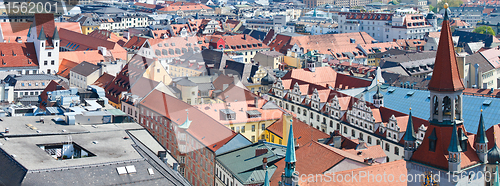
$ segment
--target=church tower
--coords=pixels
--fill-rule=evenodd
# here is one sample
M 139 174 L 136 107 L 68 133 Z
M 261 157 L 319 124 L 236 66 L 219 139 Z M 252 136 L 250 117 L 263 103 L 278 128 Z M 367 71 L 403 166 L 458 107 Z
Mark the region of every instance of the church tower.
M 410 110 L 408 122 L 407 127 L 405 132 L 404 141 L 404 159 L 408 161 L 409 160 L 410 160 L 413 154 L 413 153 L 416 149 L 416 144 L 417 138 L 416 140 L 414 129 L 412 116 L 411 111 L 411 107 Z
M 461 125 L 463 123 L 462 108 L 462 91 L 465 89 L 461 78 L 460 77 L 458 65 L 449 23 L 448 11 L 445 11 L 445 14 L 437 52 L 433 71 L 438 73 L 433 73 L 432 77 L 429 83 L 428 88 L 430 92 L 431 103 L 430 108 L 430 122 L 434 124 L 443 125 L 452 125 L 455 117 L 457 121 L 457 125 Z
M 380 85 L 377 84 L 377 91 L 373 96 L 373 103 L 376 108 L 379 108 L 384 106 L 384 99 L 382 93 L 380 91 Z M 411 112 L 410 113 L 411 115 Z
M 483 163 L 488 163 L 488 151 L 487 144 L 488 142 L 485 131 L 484 122 L 482 113 L 482 109 L 481 111 L 480 119 L 479 123 L 476 137 L 475 142 L 475 148 L 479 158 Z
M 53 74 L 57 73 L 59 66 L 59 61 L 60 39 L 58 31 L 54 21 L 54 14 L 35 14 L 34 22 L 30 28 L 28 35 L 27 42 L 33 42 L 36 52 L 38 63 L 39 68 L 38 73 L 45 74 Z

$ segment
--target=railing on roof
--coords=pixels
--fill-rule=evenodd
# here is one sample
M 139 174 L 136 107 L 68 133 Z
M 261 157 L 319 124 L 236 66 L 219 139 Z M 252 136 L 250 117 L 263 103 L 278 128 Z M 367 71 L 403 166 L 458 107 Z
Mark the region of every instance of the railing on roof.
M 500 95 L 485 94 L 483 93 L 475 93 L 463 92 L 463 95 L 477 96 L 482 97 L 487 97 L 496 98 L 500 98 Z

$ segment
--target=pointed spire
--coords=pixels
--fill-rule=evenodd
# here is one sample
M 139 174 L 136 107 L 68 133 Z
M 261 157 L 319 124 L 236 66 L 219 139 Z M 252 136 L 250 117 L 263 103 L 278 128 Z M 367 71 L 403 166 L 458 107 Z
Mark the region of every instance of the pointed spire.
M 46 38 L 43 26 L 42 25 L 40 32 L 38 36 L 38 40 L 46 40 Z
M 449 152 L 461 152 L 462 150 L 459 144 L 459 141 L 457 131 L 456 120 L 453 124 L 453 129 L 450 143 L 448 149 Z
M 373 99 L 378 99 L 383 98 L 383 96 L 380 91 L 380 85 L 377 85 L 377 90 L 376 94 L 373 95 Z M 411 115 L 411 110 L 410 113 Z
M 57 27 L 56 26 L 53 34 L 53 38 L 51 39 L 56 40 L 60 40 Z
M 265 181 L 263 186 L 270 186 L 270 182 L 269 184 L 270 180 L 269 182 L 268 170 L 266 168 L 265 177 Z
M 293 124 L 293 120 L 291 120 L 290 123 L 289 133 L 288 137 L 287 146 L 285 162 L 290 162 L 288 163 L 295 162 L 296 162 L 295 151 L 295 142 L 293 133 L 293 129 L 292 124 Z
M 488 142 L 485 132 L 484 121 L 482 113 L 482 108 L 481 111 L 480 119 L 477 132 L 476 143 L 479 143 L 484 144 Z
M 416 141 L 415 132 L 414 133 L 414 128 L 412 120 L 411 107 L 410 110 L 408 122 L 407 127 L 404 138 L 405 141 Z
M 447 91 L 451 92 L 465 89 L 460 75 L 459 70 L 456 58 L 456 54 L 454 48 L 454 44 L 452 40 L 452 36 L 448 18 L 448 14 L 446 10 L 444 20 L 442 24 L 442 28 L 437 51 L 436 56 L 434 67 L 434 72 L 440 72 L 438 73 L 434 73 L 429 83 L 428 88 L 429 90 L 440 91 Z M 447 9 L 447 5 L 446 4 L 444 9 Z

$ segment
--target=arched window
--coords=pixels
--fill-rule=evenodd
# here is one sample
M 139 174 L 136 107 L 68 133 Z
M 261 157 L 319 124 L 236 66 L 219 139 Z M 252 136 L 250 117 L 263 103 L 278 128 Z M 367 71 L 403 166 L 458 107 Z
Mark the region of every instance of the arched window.
M 451 99 L 447 96 L 443 98 L 442 109 L 444 117 L 445 116 L 451 116 Z
M 434 115 L 438 115 L 438 110 L 439 102 L 437 96 L 434 96 L 433 99 L 434 106 L 433 104 L 434 112 L 433 111 Z

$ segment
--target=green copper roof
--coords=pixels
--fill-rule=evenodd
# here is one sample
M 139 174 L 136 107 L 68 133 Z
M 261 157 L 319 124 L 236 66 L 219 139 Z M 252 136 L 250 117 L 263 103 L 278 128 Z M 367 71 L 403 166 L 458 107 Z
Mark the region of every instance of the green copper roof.
M 292 125 L 293 121 L 292 120 L 290 125 L 288 139 L 286 153 L 285 162 L 296 162 L 295 151 L 295 142 L 293 133 L 293 129 Z
M 485 132 L 485 129 L 483 117 L 482 113 L 481 112 L 477 133 L 476 143 L 481 143 L 483 144 L 488 142 Z
M 462 150 L 459 144 L 458 136 L 457 131 L 456 122 L 454 122 L 453 125 L 453 129 L 450 143 L 448 149 L 449 152 L 461 152 Z
M 53 38 L 51 39 L 56 40 L 60 40 L 57 28 L 56 26 L 53 34 Z
M 43 26 L 42 25 L 40 32 L 38 36 L 38 40 L 46 40 L 46 38 Z
M 404 138 L 405 141 L 416 141 L 416 140 L 412 118 L 411 110 L 410 110 L 408 122 L 407 127 Z
M 186 119 L 184 123 L 183 124 L 179 126 L 179 128 L 186 129 L 188 129 L 190 125 L 191 122 L 193 122 L 189 120 L 188 113 L 187 114 Z
M 263 186 L 270 186 L 268 172 L 267 168 L 265 174 L 265 181 Z

